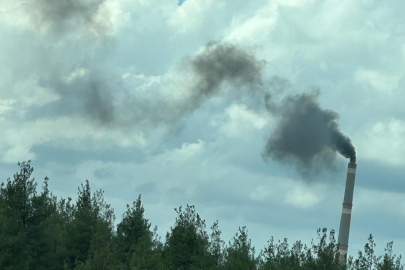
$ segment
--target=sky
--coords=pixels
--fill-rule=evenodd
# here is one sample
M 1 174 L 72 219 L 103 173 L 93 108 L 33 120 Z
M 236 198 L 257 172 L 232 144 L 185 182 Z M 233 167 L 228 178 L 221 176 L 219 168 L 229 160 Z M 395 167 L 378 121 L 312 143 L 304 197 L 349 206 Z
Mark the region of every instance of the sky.
M 316 228 L 325 228 L 338 230 L 349 154 L 342 150 L 336 141 L 355 147 L 358 165 L 352 215 L 349 253 L 354 254 L 365 245 L 369 234 L 373 234 L 380 252 L 388 241 L 394 241 L 394 251 L 405 255 L 405 236 L 402 231 L 405 220 L 405 110 L 403 105 L 405 80 L 405 22 L 403 18 L 404 1 L 344 0 L 258 0 L 254 1 L 236 0 L 87 0 L 52 1 L 42 0 L 2 0 L 0 4 L 0 170 L 3 182 L 17 170 L 17 161 L 32 160 L 35 178 L 40 182 L 47 175 L 50 179 L 49 186 L 58 197 L 74 197 L 81 182 L 88 179 L 93 190 L 104 189 L 107 202 L 114 207 L 118 223 L 127 205 L 141 194 L 147 217 L 163 238 L 176 218 L 175 207 L 193 205 L 209 227 L 217 219 L 225 241 L 230 240 L 240 226 L 247 226 L 253 244 L 259 252 L 271 237 L 307 243 L 316 238 Z

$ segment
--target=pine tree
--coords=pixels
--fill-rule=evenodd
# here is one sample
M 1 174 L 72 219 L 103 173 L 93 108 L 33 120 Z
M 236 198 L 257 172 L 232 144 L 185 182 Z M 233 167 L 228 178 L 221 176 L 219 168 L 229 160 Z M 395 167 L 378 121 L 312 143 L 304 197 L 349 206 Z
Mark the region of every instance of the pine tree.
M 230 242 L 226 250 L 225 265 L 225 270 L 253 270 L 257 269 L 258 260 L 255 257 L 255 249 L 251 246 L 251 241 L 248 237 L 248 232 L 245 226 L 239 228 L 239 230 Z
M 86 262 L 89 257 L 90 248 L 93 241 L 97 241 L 103 244 L 108 244 L 111 240 L 113 236 L 114 222 L 114 212 L 110 205 L 104 201 L 103 192 L 104 191 L 98 190 L 92 196 L 89 181 L 86 180 L 85 185 L 81 184 L 78 190 L 78 196 L 75 207 L 73 209 L 73 216 L 68 224 L 67 235 L 67 248 L 69 251 L 68 266 L 72 269 L 75 265 L 79 265 Z
M 148 220 L 144 216 L 144 208 L 141 201 L 141 197 L 140 194 L 136 201 L 133 202 L 132 206 L 127 205 L 127 209 L 123 216 L 122 221 L 118 224 L 116 241 L 120 256 L 122 262 L 126 262 L 126 263 L 130 269 L 158 269 L 162 267 L 161 260 L 162 245 L 157 238 L 157 228 L 151 231 L 151 225 Z
M 164 249 L 164 262 L 167 269 L 180 270 L 209 269 L 210 267 L 209 238 L 205 229 L 206 227 L 205 222 L 196 212 L 194 206 L 187 206 L 183 212 L 182 206 L 175 210 L 178 215 L 176 219 L 174 227 L 172 227 L 170 232 L 166 236 L 166 241 Z
M 6 184 L 2 183 L 0 189 L 0 269 L 62 269 L 63 265 L 63 260 L 60 256 L 59 248 L 62 243 L 62 237 L 55 228 L 59 226 L 54 221 L 58 215 L 56 207 L 56 199 L 50 192 L 48 188 L 48 178 L 45 178 L 42 192 L 37 195 L 35 179 L 31 177 L 33 170 L 30 161 L 19 163 L 20 171 L 14 175 L 13 179 L 8 179 Z

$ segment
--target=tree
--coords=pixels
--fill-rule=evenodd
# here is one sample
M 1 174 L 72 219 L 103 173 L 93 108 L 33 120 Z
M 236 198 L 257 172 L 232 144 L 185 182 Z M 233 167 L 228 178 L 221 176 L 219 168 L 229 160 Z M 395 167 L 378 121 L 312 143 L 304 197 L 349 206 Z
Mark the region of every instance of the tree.
M 166 236 L 166 241 L 164 249 L 164 262 L 167 269 L 180 270 L 203 269 L 208 269 L 212 266 L 211 255 L 209 251 L 209 238 L 205 230 L 206 224 L 195 211 L 195 207 L 187 205 L 187 206 L 183 212 L 182 207 L 175 210 L 178 215 L 176 219 L 174 227 L 172 227 L 170 232 Z
M 95 236 L 100 243 L 107 244 L 112 239 L 114 227 L 114 212 L 110 205 L 104 201 L 103 193 L 102 189 L 97 191 L 92 196 L 89 182 L 87 179 L 84 186 L 82 183 L 78 190 L 78 198 L 75 206 L 73 209 L 73 216 L 71 221 L 68 225 L 67 238 L 67 247 L 69 251 L 68 265 L 71 269 L 76 265 L 80 265 L 80 263 L 85 263 L 88 257 L 91 244 Z
M 251 245 L 251 241 L 248 237 L 248 232 L 245 226 L 239 228 L 239 230 L 230 242 L 226 250 L 225 263 L 224 268 L 228 270 L 253 270 L 257 269 L 257 260 L 255 257 L 255 249 Z
M 1 269 L 28 269 L 32 259 L 31 249 L 28 245 L 27 228 L 34 217 L 34 211 L 32 203 L 32 199 L 36 194 L 36 186 L 34 179 L 30 179 L 33 169 L 28 162 L 19 163 L 20 169 L 19 173 L 14 174 L 13 181 L 8 177 L 6 184 L 2 183 L 0 187 L 1 214 L 2 218 L 1 222 L 0 239 L 0 263 Z
M 152 232 L 150 229 L 151 225 L 148 220 L 144 216 L 144 208 L 141 202 L 141 195 L 139 195 L 136 201 L 133 202 L 132 206 L 127 205 L 127 209 L 123 216 L 122 221 L 118 224 L 116 241 L 120 256 L 122 262 L 126 262 L 130 269 L 159 269 L 161 266 L 161 244 L 157 238 L 157 227 Z
M 209 270 L 210 269 L 221 269 L 224 263 L 224 256 L 223 252 L 224 248 L 224 242 L 221 238 L 221 232 L 219 229 L 218 220 L 214 222 L 214 223 L 211 227 L 211 232 L 209 240 L 209 252 L 210 254 L 209 259 L 211 260 L 209 264 L 210 266 Z
M 57 228 L 61 228 L 61 224 L 57 223 L 58 215 L 56 197 L 52 195 L 48 188 L 48 177 L 45 178 L 42 192 L 39 195 L 36 191 L 37 185 L 34 178 L 30 178 L 33 172 L 30 161 L 19 163 L 20 171 L 16 173 L 12 179 L 8 178 L 6 184 L 2 183 L 0 187 L 0 269 L 63 269 L 63 253 L 60 248 L 63 241 L 63 235 L 60 234 Z
M 393 253 L 393 243 L 392 241 L 387 243 L 387 247 L 385 249 L 385 253 L 383 257 L 382 258 L 380 257 L 377 263 L 376 269 L 379 270 L 403 270 L 404 268 L 403 264 L 401 262 L 402 256 L 398 256 L 398 257 L 394 254 Z
M 296 269 L 300 269 L 305 257 L 303 249 L 303 244 L 299 241 L 296 242 L 290 250 L 288 242 L 286 238 L 282 241 L 275 242 L 273 236 L 260 256 L 265 260 L 260 263 L 262 264 L 261 269 L 266 270 L 279 270 Z
M 378 259 L 375 254 L 375 249 L 376 245 L 374 241 L 373 236 L 370 234 L 368 241 L 364 248 L 364 252 L 360 251 L 358 253 L 358 257 L 354 262 L 352 268 L 352 269 L 359 270 L 372 270 L 378 260 Z
M 73 270 L 124 270 L 128 269 L 125 264 L 120 261 L 117 251 L 113 243 L 112 239 L 104 239 L 103 233 L 100 234 L 96 233 L 93 237 L 88 254 L 86 262 L 76 261 L 76 266 Z
M 354 260 L 352 259 L 349 264 L 348 267 L 349 270 L 403 270 L 404 266 L 401 262 L 401 256 L 396 256 L 393 252 L 393 242 L 389 242 L 385 250 L 385 254 L 382 256 L 375 256 L 375 249 L 376 245 L 374 241 L 373 236 L 370 234 L 368 241 L 364 248 L 364 252 L 359 250 L 358 254 L 358 258 Z
M 344 270 L 345 266 L 340 263 L 339 258 L 339 248 L 336 241 L 335 236 L 335 231 L 331 230 L 328 235 L 326 227 L 322 229 L 318 229 L 317 232 L 319 243 L 317 244 L 312 244 L 312 251 L 316 258 L 313 261 L 307 260 L 307 264 L 308 264 L 315 269 L 324 270 L 322 269 L 337 270 Z
M 33 170 L 29 161 L 19 163 L 20 171 L 0 185 L 0 269 L 11 270 L 39 269 L 74 270 L 230 270 L 388 270 L 405 270 L 400 257 L 393 253 L 393 242 L 389 242 L 382 257 L 375 254 L 376 245 L 371 234 L 363 251 L 359 251 L 357 258 L 349 257 L 347 264 L 343 265 L 339 261 L 339 252 L 335 237 L 335 232 L 324 229 L 317 229 L 318 243 L 313 241 L 309 247 L 298 241 L 290 247 L 287 240 L 275 242 L 273 237 L 257 258 L 246 228 L 242 226 L 226 247 L 223 243 L 217 220 L 211 227 L 211 233 L 207 234 L 205 222 L 196 212 L 194 206 L 175 209 L 177 215 L 174 225 L 167 234 L 165 244 L 160 243 L 156 226 L 152 231 L 150 222 L 144 216 L 145 210 L 142 204 L 140 194 L 135 202 L 128 206 L 115 232 L 114 221 L 114 212 L 110 205 L 105 202 L 102 189 L 92 194 L 88 180 L 78 188 L 78 196 L 74 204 L 71 198 L 58 200 L 50 191 L 48 184 L 49 180 L 46 176 L 41 192 L 37 192 L 37 184 L 32 176 Z

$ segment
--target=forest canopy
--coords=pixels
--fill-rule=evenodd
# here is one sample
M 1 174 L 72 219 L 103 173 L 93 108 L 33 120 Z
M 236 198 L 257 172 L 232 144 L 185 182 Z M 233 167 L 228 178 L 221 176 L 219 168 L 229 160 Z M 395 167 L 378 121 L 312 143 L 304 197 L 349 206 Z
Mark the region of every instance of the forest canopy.
M 19 163 L 19 171 L 0 185 L 0 269 L 9 270 L 41 269 L 82 270 L 101 270 L 105 269 L 118 270 L 167 270 L 285 270 L 290 269 L 307 270 L 403 270 L 402 258 L 393 253 L 393 242 L 388 242 L 383 255 L 374 254 L 376 245 L 371 234 L 363 251 L 359 251 L 356 258 L 350 257 L 346 264 L 341 264 L 338 259 L 339 253 L 334 230 L 317 229 L 317 237 L 309 247 L 298 241 L 290 245 L 287 240 L 277 241 L 272 237 L 261 251 L 257 252 L 252 244 L 246 227 L 241 226 L 232 239 L 227 243 L 222 240 L 218 220 L 207 229 L 205 221 L 196 211 L 195 205 L 175 208 L 177 215 L 172 227 L 163 240 L 157 235 L 157 229 L 144 217 L 145 210 L 141 201 L 141 195 L 132 203 L 128 204 L 120 222 L 116 225 L 114 210 L 104 199 L 103 190 L 92 191 L 88 180 L 79 186 L 76 199 L 68 198 L 57 198 L 49 189 L 47 176 L 40 191 L 32 175 L 33 169 L 29 161 Z

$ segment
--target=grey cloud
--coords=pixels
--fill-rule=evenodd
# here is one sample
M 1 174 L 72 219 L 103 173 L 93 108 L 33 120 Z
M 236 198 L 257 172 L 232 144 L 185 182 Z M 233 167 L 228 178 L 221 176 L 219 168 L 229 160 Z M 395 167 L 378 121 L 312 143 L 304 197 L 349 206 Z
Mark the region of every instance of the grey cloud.
M 86 151 L 64 147 L 61 147 L 50 142 L 35 146 L 31 150 L 37 154 L 35 162 L 38 166 L 46 166 L 47 163 L 54 162 L 64 164 L 68 167 L 74 167 L 86 160 L 93 159 L 96 155 L 98 161 L 109 162 L 125 162 L 129 160 L 134 163 L 139 164 L 145 163 L 146 161 L 144 154 L 139 150 L 127 148 L 114 148 L 102 150 L 98 150 L 86 149 Z M 89 140 L 87 144 L 95 143 Z
M 148 182 L 137 186 L 135 189 L 141 194 L 144 195 L 150 195 L 158 193 L 158 188 L 157 184 L 156 184 L 152 182 Z
M 103 179 L 108 179 L 113 178 L 114 174 L 112 173 L 111 168 L 107 167 L 108 168 L 104 168 L 95 170 L 93 174 L 98 178 Z
M 405 169 L 403 166 L 394 166 L 386 164 L 383 164 L 377 161 L 368 159 L 362 159 L 358 166 L 358 172 L 356 176 L 356 186 L 364 188 L 372 189 L 380 191 L 395 192 L 405 193 L 404 181 Z
M 165 195 L 169 203 L 170 202 L 172 204 L 178 204 L 183 205 L 186 200 L 187 197 L 186 192 L 185 190 L 180 188 L 175 187 L 166 191 Z

